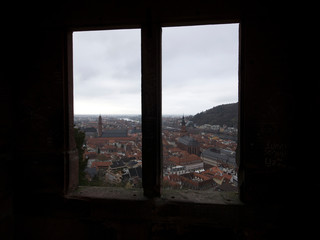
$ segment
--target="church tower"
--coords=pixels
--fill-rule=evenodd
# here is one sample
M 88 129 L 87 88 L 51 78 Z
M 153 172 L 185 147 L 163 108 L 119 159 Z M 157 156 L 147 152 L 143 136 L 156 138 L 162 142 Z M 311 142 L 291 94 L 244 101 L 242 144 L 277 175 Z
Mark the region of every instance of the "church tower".
M 98 124 L 98 137 L 101 137 L 102 135 L 102 119 L 101 115 L 99 115 Z
M 186 136 L 187 134 L 186 125 L 184 117 L 184 116 L 183 114 L 181 125 L 182 125 L 181 128 L 181 136 Z

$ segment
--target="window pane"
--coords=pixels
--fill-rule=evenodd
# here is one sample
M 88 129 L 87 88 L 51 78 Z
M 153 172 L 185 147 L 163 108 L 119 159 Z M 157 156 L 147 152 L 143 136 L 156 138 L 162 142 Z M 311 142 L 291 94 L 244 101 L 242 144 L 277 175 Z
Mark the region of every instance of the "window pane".
M 238 115 L 238 24 L 226 24 L 222 25 L 214 25 L 183 27 L 169 27 L 163 29 L 162 79 L 163 119 L 163 189 L 191 189 L 207 191 L 237 191 L 237 167 L 236 162 Z
M 118 30 L 74 32 L 73 37 L 74 88 L 74 115 L 76 139 L 78 146 L 80 162 L 80 185 L 105 186 L 132 188 L 141 187 L 142 167 L 141 136 L 141 49 L 140 30 Z

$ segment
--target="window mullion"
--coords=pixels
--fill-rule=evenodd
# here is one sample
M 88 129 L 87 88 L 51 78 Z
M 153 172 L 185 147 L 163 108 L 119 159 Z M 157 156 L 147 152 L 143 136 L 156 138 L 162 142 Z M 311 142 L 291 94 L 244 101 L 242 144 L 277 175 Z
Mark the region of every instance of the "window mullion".
M 156 197 L 160 196 L 160 187 L 162 172 L 162 149 L 161 126 L 161 77 L 161 26 L 157 24 L 147 24 L 142 26 L 141 36 L 142 42 L 142 151 L 143 155 L 142 162 L 143 160 L 142 179 L 144 191 L 144 195 L 148 197 Z

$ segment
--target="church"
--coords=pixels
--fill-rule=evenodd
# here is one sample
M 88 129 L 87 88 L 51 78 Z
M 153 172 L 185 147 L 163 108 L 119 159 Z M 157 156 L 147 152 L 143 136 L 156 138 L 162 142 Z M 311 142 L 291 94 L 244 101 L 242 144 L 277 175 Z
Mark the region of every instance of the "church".
M 177 143 L 178 147 L 181 149 L 186 151 L 190 154 L 194 154 L 198 156 L 200 156 L 201 152 L 200 151 L 200 145 L 197 140 L 196 140 L 190 136 L 189 135 L 186 128 L 186 123 L 183 115 L 181 125 L 181 137 L 178 138 Z
M 128 129 L 108 129 L 104 131 L 103 132 L 102 119 L 101 115 L 99 115 L 98 122 L 98 137 L 105 138 L 109 138 L 124 137 L 128 137 Z

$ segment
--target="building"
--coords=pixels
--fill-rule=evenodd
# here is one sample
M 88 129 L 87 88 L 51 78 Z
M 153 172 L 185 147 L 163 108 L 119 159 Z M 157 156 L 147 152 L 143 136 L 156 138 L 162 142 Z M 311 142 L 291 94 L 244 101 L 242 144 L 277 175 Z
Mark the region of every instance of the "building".
M 187 151 L 190 154 L 194 154 L 198 156 L 199 156 L 201 152 L 200 151 L 200 144 L 193 138 L 189 136 L 183 136 L 179 138 L 178 138 L 177 142 L 177 146 L 183 150 Z
M 186 172 L 190 172 L 201 169 L 204 167 L 203 162 L 199 156 L 192 154 L 190 154 L 186 152 L 182 152 L 182 154 L 178 156 L 172 156 L 167 159 L 167 166 L 171 167 L 182 166 L 183 166 L 183 168 Z
M 189 134 L 188 133 L 186 129 L 186 125 L 185 120 L 183 115 L 181 125 L 181 136 L 185 136 Z
M 101 137 L 106 138 L 115 138 L 124 137 L 128 137 L 128 130 L 126 129 L 109 129 L 104 131 L 103 130 Z
M 188 135 L 188 133 L 186 129 L 186 126 L 184 116 L 182 118 L 181 127 L 180 136 L 182 136 L 177 139 L 177 146 L 181 149 L 186 151 L 190 154 L 194 154 L 200 156 L 200 145 L 195 139 Z
M 98 137 L 105 138 L 115 138 L 124 137 L 128 137 L 128 129 L 108 129 L 104 131 L 103 130 L 102 123 L 102 119 L 101 115 L 99 115 L 98 122 Z
M 86 127 L 88 128 L 84 128 L 83 130 L 85 134 L 86 138 L 93 138 L 97 137 L 98 133 L 97 135 L 97 129 L 93 127 Z
M 101 137 L 102 135 L 102 119 L 101 115 L 99 115 L 98 122 L 98 137 Z
M 201 153 L 201 158 L 203 161 L 205 163 L 213 166 L 217 166 L 223 164 L 227 165 L 231 167 L 236 167 L 236 163 L 235 154 L 234 155 L 232 151 L 222 150 L 224 149 L 219 150 L 214 148 L 210 148 L 205 150 Z

